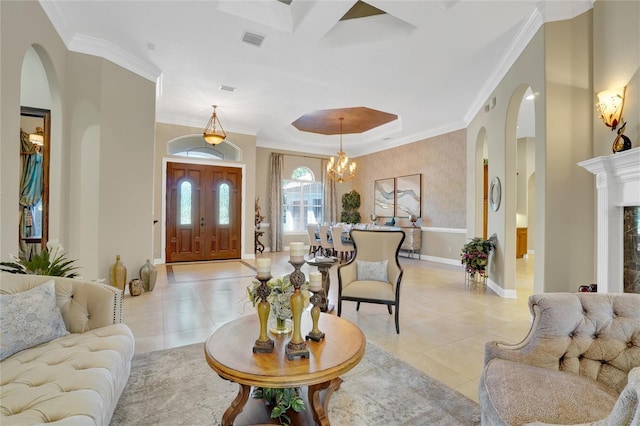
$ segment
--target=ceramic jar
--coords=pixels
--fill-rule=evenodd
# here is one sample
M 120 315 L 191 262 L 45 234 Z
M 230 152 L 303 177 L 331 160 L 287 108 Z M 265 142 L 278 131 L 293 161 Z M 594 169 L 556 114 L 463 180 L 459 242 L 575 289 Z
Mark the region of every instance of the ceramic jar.
M 140 279 L 137 278 L 133 279 L 129 282 L 129 291 L 131 296 L 139 296 L 143 291 L 143 283 Z
M 143 284 L 144 291 L 152 291 L 155 287 L 157 276 L 157 268 L 151 263 L 149 259 L 147 259 L 145 264 L 140 268 L 139 274 Z

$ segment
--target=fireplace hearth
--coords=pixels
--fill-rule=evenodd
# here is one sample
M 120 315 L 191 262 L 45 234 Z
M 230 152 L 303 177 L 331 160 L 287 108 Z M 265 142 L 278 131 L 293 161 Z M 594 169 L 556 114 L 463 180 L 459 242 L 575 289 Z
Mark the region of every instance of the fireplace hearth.
M 631 292 L 638 292 L 640 259 L 640 221 L 640 148 L 636 148 L 604 157 L 597 157 L 577 164 L 596 176 L 595 182 L 597 194 L 597 278 L 598 292 L 610 293 Z

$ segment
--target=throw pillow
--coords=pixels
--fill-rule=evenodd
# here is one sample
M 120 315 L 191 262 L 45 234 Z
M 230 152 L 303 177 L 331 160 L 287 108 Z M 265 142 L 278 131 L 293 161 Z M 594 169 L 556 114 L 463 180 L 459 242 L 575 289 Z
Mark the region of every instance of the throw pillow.
M 371 280 L 375 281 L 388 282 L 387 271 L 388 260 L 381 261 L 377 262 L 373 262 L 356 260 L 356 264 L 357 280 Z
M 68 334 L 60 310 L 56 305 L 55 282 L 52 280 L 24 292 L 13 294 L 0 294 L 0 361 L 22 350 L 30 348 Z

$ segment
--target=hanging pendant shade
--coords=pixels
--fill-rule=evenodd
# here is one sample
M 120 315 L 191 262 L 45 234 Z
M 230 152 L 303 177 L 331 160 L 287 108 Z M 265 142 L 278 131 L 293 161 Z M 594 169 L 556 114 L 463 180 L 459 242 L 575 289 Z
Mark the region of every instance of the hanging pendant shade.
M 226 138 L 226 134 L 223 129 L 221 124 L 217 117 L 216 111 L 217 105 L 213 105 L 213 113 L 203 132 L 203 137 L 208 144 L 215 145 L 219 144 Z

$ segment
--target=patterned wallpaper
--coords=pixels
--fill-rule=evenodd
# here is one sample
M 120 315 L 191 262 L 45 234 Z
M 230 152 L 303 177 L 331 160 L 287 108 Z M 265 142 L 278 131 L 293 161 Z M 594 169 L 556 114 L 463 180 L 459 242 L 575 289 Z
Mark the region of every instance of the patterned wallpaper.
M 361 194 L 362 204 L 360 211 L 363 222 L 369 222 L 369 216 L 374 210 L 374 180 L 422 173 L 422 216 L 417 224 L 421 226 L 449 228 L 466 228 L 466 131 L 464 129 L 398 147 L 355 158 L 358 170 L 352 186 Z M 408 225 L 407 219 L 397 220 L 400 225 Z

